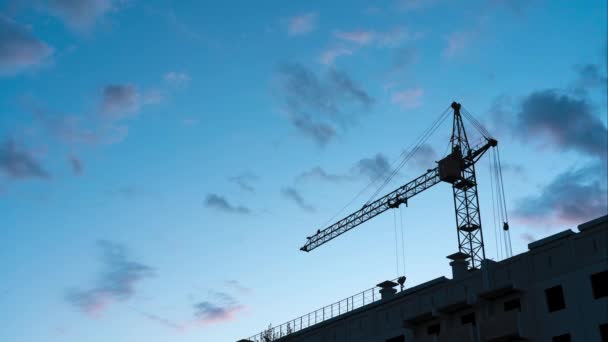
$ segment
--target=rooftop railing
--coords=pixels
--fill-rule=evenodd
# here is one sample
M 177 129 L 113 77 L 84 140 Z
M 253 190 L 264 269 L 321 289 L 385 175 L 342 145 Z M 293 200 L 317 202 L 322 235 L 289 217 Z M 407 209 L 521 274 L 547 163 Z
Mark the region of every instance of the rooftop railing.
M 274 327 L 270 327 L 263 331 L 246 339 L 253 342 L 266 342 L 278 340 L 291 334 L 336 317 L 340 316 L 357 309 L 375 302 L 381 299 L 381 295 L 379 293 L 380 287 L 376 286 L 372 288 L 356 294 L 289 321 L 280 325 Z M 397 278 L 392 281 L 396 282 Z

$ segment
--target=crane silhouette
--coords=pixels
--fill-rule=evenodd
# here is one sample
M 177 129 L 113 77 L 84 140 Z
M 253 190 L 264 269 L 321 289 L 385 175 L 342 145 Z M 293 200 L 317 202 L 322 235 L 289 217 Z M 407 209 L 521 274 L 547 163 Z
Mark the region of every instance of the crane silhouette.
M 452 184 L 458 241 L 458 257 L 469 260 L 469 268 L 477 268 L 485 258 L 485 252 L 479 205 L 475 167 L 476 162 L 491 148 L 497 146 L 497 140 L 491 137 L 487 131 L 473 117 L 468 117 L 484 137 L 484 141 L 475 148 L 470 146 L 463 122 L 460 103 L 452 102 L 451 107 L 453 114 L 452 134 L 450 141 L 451 151 L 447 156 L 440 160 L 435 168 L 430 169 L 425 173 L 380 198 L 366 204 L 360 209 L 325 228 L 317 230 L 316 234 L 307 238 L 307 242 L 300 249 L 305 252 L 309 252 L 390 209 L 398 208 L 402 204 L 407 204 L 409 199 L 441 182 L 446 182 Z M 508 231 L 508 224 L 504 222 L 503 229 Z

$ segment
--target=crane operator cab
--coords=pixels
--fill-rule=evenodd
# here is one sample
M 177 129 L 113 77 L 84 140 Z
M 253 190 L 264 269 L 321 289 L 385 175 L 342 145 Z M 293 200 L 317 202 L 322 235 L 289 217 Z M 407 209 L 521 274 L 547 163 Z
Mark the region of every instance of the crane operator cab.
M 447 182 L 453 184 L 458 180 L 462 178 L 462 170 L 464 166 L 464 162 L 460 148 L 455 148 L 452 153 L 447 156 L 439 161 L 438 164 L 439 177 L 441 181 Z

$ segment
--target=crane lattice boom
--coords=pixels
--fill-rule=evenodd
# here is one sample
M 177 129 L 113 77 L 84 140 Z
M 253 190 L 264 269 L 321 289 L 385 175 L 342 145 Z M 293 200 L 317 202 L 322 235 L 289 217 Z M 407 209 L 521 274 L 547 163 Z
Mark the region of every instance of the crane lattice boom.
M 308 252 L 322 245 L 390 209 L 397 208 L 402 204 L 407 204 L 409 199 L 443 181 L 452 184 L 458 233 L 459 251 L 467 255 L 470 260 L 470 267 L 477 267 L 485 257 L 479 210 L 475 172 L 475 164 L 484 153 L 491 147 L 495 147 L 498 141 L 487 136 L 485 142 L 472 150 L 469 145 L 460 112 L 461 105 L 454 102 L 451 107 L 454 111 L 453 131 L 451 140 L 453 152 L 438 162 L 437 166 L 411 181 L 380 198 L 365 205 L 360 209 L 324 229 L 320 230 L 308 239 L 305 245 L 299 249 Z

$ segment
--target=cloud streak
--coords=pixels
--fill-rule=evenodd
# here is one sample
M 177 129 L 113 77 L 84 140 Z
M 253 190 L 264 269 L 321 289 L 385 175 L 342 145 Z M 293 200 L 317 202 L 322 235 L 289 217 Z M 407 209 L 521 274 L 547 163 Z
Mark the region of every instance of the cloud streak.
M 424 91 L 422 88 L 416 87 L 417 88 L 407 89 L 393 93 L 391 97 L 391 102 L 405 109 L 410 109 L 418 107 L 422 105 L 422 98 L 424 95 Z
M 33 155 L 22 146 L 10 139 L 0 144 L 0 172 L 5 174 L 8 178 L 16 180 L 35 179 L 49 179 L 50 175 L 40 163 L 35 159 Z
M 68 159 L 71 168 L 74 175 L 82 175 L 82 174 L 84 170 L 84 166 L 81 160 L 77 157 L 73 155 L 70 155 Z
M 50 46 L 33 36 L 29 29 L 0 14 L 0 75 L 5 74 L 14 74 L 22 71 L 42 64 L 47 61 L 54 51 Z
M 336 136 L 338 127 L 343 127 L 348 123 L 354 122 L 357 115 L 363 112 L 367 112 L 374 103 L 374 99 L 344 72 L 331 68 L 325 73 L 320 76 L 300 64 L 288 64 L 281 67 L 278 74 L 278 94 L 282 103 L 282 107 L 293 126 L 306 136 L 311 138 L 320 145 L 325 145 Z
M 588 89 L 605 89 L 608 84 L 608 80 L 606 74 L 601 69 L 599 65 L 595 64 L 587 64 L 583 65 L 578 65 L 574 67 L 577 73 L 577 78 L 574 83 L 574 88 L 576 92 L 580 94 L 584 94 Z
M 237 185 L 240 189 L 246 192 L 253 193 L 255 193 L 255 187 L 251 184 L 259 179 L 259 177 L 251 173 L 244 173 L 230 178 L 229 177 L 229 181 L 230 181 Z
M 60 18 L 70 27 L 77 30 L 85 30 L 91 27 L 109 12 L 116 9 L 118 5 L 122 0 L 114 1 L 116 0 L 49 0 L 45 2 L 47 10 L 54 15 Z
M 318 24 L 318 14 L 313 12 L 305 13 L 292 17 L 287 20 L 287 29 L 288 35 L 293 36 L 298 36 L 305 35 L 310 33 L 316 29 Z
M 205 199 L 205 207 L 229 213 L 240 214 L 250 214 L 251 210 L 248 208 L 243 206 L 230 204 L 224 197 L 216 194 L 209 194 Z
M 605 214 L 608 210 L 608 192 L 607 183 L 608 175 L 604 163 L 595 163 L 581 168 L 568 170 L 560 174 L 549 183 L 543 186 L 538 195 L 523 198 L 517 204 L 514 212 L 516 219 L 522 222 L 536 226 L 543 226 L 573 224 L 577 224 Z
M 454 57 L 463 53 L 479 35 L 478 30 L 466 30 L 462 31 L 457 31 L 451 33 L 445 37 L 446 45 L 443 51 L 443 55 L 446 57 Z
M 584 99 L 574 97 L 565 93 L 561 93 L 555 90 L 545 90 L 532 93 L 523 99 L 520 110 L 516 115 L 511 127 L 516 137 L 526 141 L 531 139 L 548 141 L 554 147 L 564 150 L 575 150 L 590 155 L 606 159 L 608 140 L 608 131 L 605 125 L 594 113 L 591 105 Z
M 100 276 L 96 285 L 89 289 L 83 290 L 78 289 L 68 291 L 65 298 L 67 302 L 75 306 L 83 312 L 89 315 L 95 316 L 101 314 L 111 303 L 124 302 L 128 300 L 135 294 L 137 285 L 143 280 L 153 275 L 154 270 L 150 267 L 130 259 L 125 246 L 107 241 L 99 241 L 98 246 L 101 251 L 101 260 L 104 267 L 104 271 Z
M 164 76 L 165 81 L 169 84 L 176 87 L 182 87 L 187 85 L 191 80 L 191 78 L 189 74 L 182 72 L 171 71 L 171 72 L 166 73 Z
M 245 306 L 240 304 L 230 295 L 222 292 L 215 292 L 211 294 L 213 298 L 209 300 L 200 302 L 194 305 L 194 315 L 198 324 L 203 326 L 220 323 L 233 320 L 237 317 L 237 315 L 245 309 Z
M 311 212 L 315 211 L 315 208 L 310 204 L 306 202 L 302 196 L 295 188 L 291 187 L 286 187 L 281 190 L 281 194 L 286 198 L 290 200 L 296 204 L 297 206 L 306 211 Z
M 404 27 L 399 26 L 389 31 L 382 32 L 371 30 L 338 31 L 334 32 L 334 37 L 344 42 L 352 43 L 359 46 L 375 45 L 378 47 L 395 47 L 406 41 L 413 40 L 420 38 L 421 33 L 417 32 L 413 33 Z
M 116 119 L 120 119 L 128 115 L 136 112 L 140 106 L 140 96 L 135 87 L 130 84 L 112 84 L 104 87 L 102 91 L 102 97 L 100 107 L 101 113 L 105 116 Z
M 353 54 L 353 50 L 349 48 L 341 47 L 333 47 L 324 51 L 319 58 L 319 62 L 322 64 L 327 65 L 332 65 L 338 57 L 343 56 L 347 56 Z
M 346 175 L 336 174 L 329 173 L 322 168 L 318 166 L 302 173 L 296 177 L 296 182 L 302 182 L 312 180 L 319 180 L 328 182 L 332 183 L 336 183 L 344 181 L 348 181 L 354 178 Z
M 358 161 L 353 168 L 354 171 L 359 174 L 366 177 L 372 181 L 374 181 L 377 179 L 386 175 L 390 172 L 391 168 L 390 164 L 386 156 L 380 153 L 379 153 L 374 156 L 370 158 L 364 158 Z

